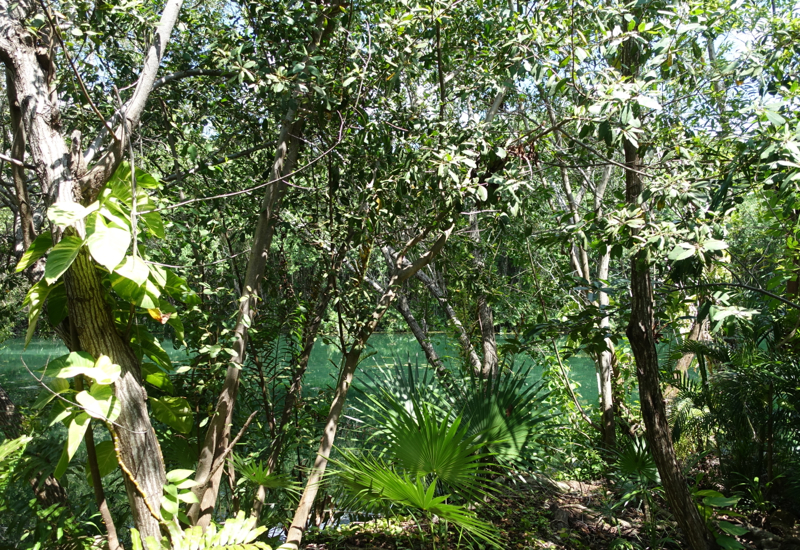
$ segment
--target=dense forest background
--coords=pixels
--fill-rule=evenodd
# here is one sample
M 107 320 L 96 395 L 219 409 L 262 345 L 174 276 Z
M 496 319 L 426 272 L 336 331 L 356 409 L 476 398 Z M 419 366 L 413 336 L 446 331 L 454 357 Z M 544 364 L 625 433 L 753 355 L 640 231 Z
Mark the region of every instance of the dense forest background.
M 0 347 L 0 546 L 11 548 L 443 548 L 800 548 L 800 144 L 800 12 L 794 3 L 714 0 L 617 2 L 484 0 L 168 1 L 0 0 L 0 57 L 6 78 L 0 86 Z M 407 333 L 403 353 L 376 348 L 375 333 Z M 577 365 L 590 369 L 589 383 L 575 383 Z M 311 358 L 325 345 L 324 374 Z

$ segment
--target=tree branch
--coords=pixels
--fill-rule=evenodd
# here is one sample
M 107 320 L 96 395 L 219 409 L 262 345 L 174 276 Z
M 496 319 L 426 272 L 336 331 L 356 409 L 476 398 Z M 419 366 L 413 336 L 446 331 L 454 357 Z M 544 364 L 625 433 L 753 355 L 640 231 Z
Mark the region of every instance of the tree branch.
M 168 0 L 163 12 L 152 43 L 148 49 L 136 87 L 124 110 L 125 124 L 120 124 L 114 134 L 115 139 L 95 165 L 79 182 L 84 195 L 84 199 L 90 202 L 94 200 L 100 189 L 108 180 L 122 161 L 124 154 L 126 142 L 130 137 L 124 130 L 125 126 L 132 129 L 136 127 L 140 119 L 148 97 L 153 89 L 158 69 L 165 52 L 170 35 L 178 16 L 183 0 Z M 84 156 L 87 163 L 93 158 L 94 152 L 90 150 Z

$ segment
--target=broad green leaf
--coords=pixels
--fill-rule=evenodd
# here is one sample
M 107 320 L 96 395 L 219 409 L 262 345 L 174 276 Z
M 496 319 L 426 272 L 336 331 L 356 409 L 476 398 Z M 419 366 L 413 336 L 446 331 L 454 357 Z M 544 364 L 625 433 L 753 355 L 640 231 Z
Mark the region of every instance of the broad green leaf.
M 68 235 L 63 237 L 61 241 L 55 245 L 48 256 L 45 268 L 45 275 L 44 280 L 49 284 L 51 284 L 61 277 L 71 265 L 79 253 L 81 248 L 84 243 L 83 239 L 73 235 Z
M 85 413 L 80 413 L 73 418 L 68 427 L 68 436 L 61 459 L 58 464 L 54 473 L 54 478 L 59 479 L 65 473 L 68 465 L 78 448 L 90 423 L 91 417 Z
M 160 398 L 149 397 L 155 418 L 178 431 L 185 434 L 190 432 L 193 424 L 193 414 L 190 406 L 187 400 L 182 397 L 164 397 Z
M 148 277 L 150 272 L 144 261 L 139 258 L 136 258 L 132 256 L 126 256 L 124 264 L 118 267 L 115 271 L 117 274 L 133 282 L 138 286 L 143 286 Z
M 45 255 L 48 250 L 52 247 L 52 235 L 50 231 L 45 231 L 36 238 L 31 244 L 27 251 L 24 253 L 16 267 L 15 272 L 20 272 L 34 264 L 38 259 Z
M 93 371 L 90 375 L 98 384 L 102 384 L 104 385 L 111 384 L 117 381 L 121 374 L 121 367 L 118 365 L 113 363 L 108 356 L 102 355 L 96 362 L 94 366 Z
M 783 127 L 786 123 L 786 119 L 776 112 L 768 109 L 765 109 L 764 113 L 766 117 L 773 126 L 778 127 Z
M 30 343 L 36 328 L 38 319 L 42 311 L 48 296 L 54 287 L 47 285 L 46 281 L 41 280 L 30 288 L 23 302 L 23 307 L 29 307 L 28 316 L 28 327 L 25 339 L 25 348 Z
M 154 189 L 158 188 L 160 184 L 158 180 L 150 174 L 145 172 L 141 172 L 137 170 L 136 177 L 136 181 L 137 187 L 148 189 Z
M 151 211 L 141 213 L 139 216 L 149 231 L 156 237 L 160 239 L 165 239 L 165 232 L 162 218 L 159 212 Z
M 112 473 L 118 467 L 118 460 L 113 441 L 108 440 L 95 444 L 95 450 L 100 478 L 102 478 Z M 87 463 L 86 470 L 87 480 L 90 486 L 92 485 L 92 477 Z
M 84 407 L 87 413 L 96 418 L 113 422 L 118 416 L 121 410 L 121 406 L 114 394 L 111 386 L 96 383 L 91 386 L 90 391 L 81 391 L 76 397 L 76 401 Z
M 182 492 L 184 493 L 179 493 L 178 497 L 180 501 L 187 503 L 198 503 L 199 501 L 195 494 L 192 492 Z
M 705 250 L 709 250 L 713 251 L 718 250 L 722 250 L 728 248 L 728 244 L 723 241 L 714 239 L 710 239 L 702 243 Z
M 731 507 L 736 505 L 740 499 L 739 497 L 706 497 L 703 499 L 703 503 L 709 506 L 720 507 Z
M 145 381 L 150 384 L 169 394 L 174 394 L 174 386 L 166 373 L 159 371 L 145 375 Z
M 654 98 L 645 95 L 641 95 L 636 98 L 636 100 L 640 106 L 655 110 L 661 110 L 662 108 L 661 104 Z
M 678 261 L 686 259 L 691 257 L 695 255 L 696 250 L 694 246 L 688 243 L 680 243 L 674 247 L 668 256 L 669 259 L 673 261 Z
M 173 484 L 177 484 L 189 478 L 194 474 L 194 470 L 184 469 L 179 469 L 170 471 L 166 475 L 166 479 L 169 483 Z
M 167 373 L 172 371 L 172 365 L 170 357 L 159 343 L 146 327 L 142 326 L 137 326 L 131 330 L 131 342 L 135 348 L 140 359 L 144 355 L 148 356 L 160 368 Z
M 159 289 L 151 281 L 147 280 L 144 285 L 138 285 L 133 281 L 127 278 L 121 276 L 116 273 L 112 273 L 110 277 L 111 284 L 113 289 L 122 299 L 140 307 L 148 309 L 158 307 L 158 302 L 160 294 Z
M 70 386 L 67 380 L 55 378 L 47 383 L 48 389 L 43 388 L 35 401 L 31 406 L 35 409 L 42 409 L 56 397 L 56 394 L 62 394 L 70 391 Z
M 71 378 L 80 374 L 91 375 L 96 361 L 89 353 L 81 351 L 79 352 L 73 352 L 50 361 L 46 367 L 46 373 L 57 378 Z
M 162 498 L 162 507 L 166 512 L 172 516 L 176 515 L 179 510 L 179 504 L 176 498 L 172 498 L 166 493 Z
M 199 297 L 189 286 L 185 279 L 175 274 L 170 270 L 166 269 L 167 281 L 164 291 L 170 296 L 175 299 L 179 300 L 189 306 L 199 305 L 200 301 Z
M 124 258 L 130 244 L 131 236 L 128 231 L 121 229 L 108 227 L 102 219 L 98 217 L 94 228 L 94 232 L 87 238 L 86 243 L 90 253 L 97 262 L 111 271 L 121 263 Z
M 60 281 L 52 287 L 47 300 L 47 315 L 50 325 L 54 327 L 59 325 L 68 315 L 68 307 L 66 289 L 62 281 Z
M 721 520 L 718 523 L 719 528 L 729 535 L 736 536 L 741 536 L 750 533 L 748 529 L 738 525 L 733 524 L 727 521 Z
M 47 210 L 47 216 L 54 224 L 63 229 L 72 225 L 76 222 L 82 220 L 90 213 L 97 208 L 98 205 L 93 205 L 93 207 L 87 208 L 77 203 L 71 202 L 64 202 L 54 204 Z
M 745 548 L 742 544 L 732 537 L 728 536 L 718 536 L 715 540 L 719 546 L 725 550 L 735 550 Z

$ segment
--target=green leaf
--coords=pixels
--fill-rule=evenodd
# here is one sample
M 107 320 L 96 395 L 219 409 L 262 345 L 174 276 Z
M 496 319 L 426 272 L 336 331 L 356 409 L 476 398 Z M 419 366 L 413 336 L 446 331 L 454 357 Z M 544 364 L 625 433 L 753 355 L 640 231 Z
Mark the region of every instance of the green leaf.
M 137 187 L 148 189 L 157 189 L 160 185 L 160 183 L 155 177 L 148 173 L 137 170 L 136 177 L 136 181 Z
M 63 202 L 54 204 L 48 209 L 47 214 L 48 218 L 56 225 L 63 229 L 72 225 L 76 222 L 85 218 L 88 214 L 97 209 L 99 205 L 95 203 L 89 209 L 77 203 L 71 202 Z
M 80 413 L 73 418 L 68 427 L 68 436 L 61 459 L 58 464 L 54 473 L 54 477 L 58 479 L 65 473 L 68 465 L 78 448 L 90 423 L 91 417 L 85 413 Z
M 160 398 L 149 397 L 155 418 L 178 431 L 185 434 L 190 432 L 193 424 L 193 414 L 190 406 L 187 400 L 182 397 L 164 397 Z
M 189 478 L 194 474 L 194 470 L 184 469 L 178 469 L 170 471 L 166 475 L 166 479 L 169 483 L 173 484 L 177 484 Z
M 90 416 L 106 421 L 114 421 L 119 414 L 120 410 L 120 405 L 117 399 L 116 399 L 110 386 L 95 383 L 89 392 L 83 391 L 77 394 L 76 400 L 85 410 Z
M 38 259 L 45 255 L 48 250 L 52 247 L 52 235 L 50 231 L 45 231 L 36 238 L 31 244 L 27 251 L 24 253 L 16 267 L 15 272 L 20 272 L 34 264 Z
M 61 241 L 51 250 L 46 263 L 44 280 L 50 285 L 62 276 L 71 265 L 77 256 L 84 242 L 81 238 L 71 235 L 63 237 Z
M 105 223 L 102 218 L 98 216 L 94 228 L 94 232 L 88 236 L 86 243 L 90 253 L 97 262 L 111 271 L 121 263 L 124 258 L 131 241 L 131 234 L 126 230 L 114 227 L 108 227 Z
M 145 375 L 145 381 L 168 394 L 173 394 L 175 390 L 173 385 L 167 374 L 160 371 L 158 371 Z
M 641 95 L 636 98 L 636 100 L 640 106 L 655 110 L 661 110 L 662 108 L 661 104 L 654 98 L 645 95 Z
M 173 298 L 179 300 L 187 305 L 192 306 L 200 304 L 200 298 L 189 286 L 185 279 L 173 273 L 170 269 L 166 269 L 167 281 L 164 289 L 167 294 Z
M 89 375 L 91 377 L 99 384 L 104 385 L 115 383 L 121 375 L 121 367 L 118 365 L 113 363 L 109 357 L 105 355 L 101 355 L 94 364 L 94 367 Z
M 720 520 L 717 524 L 720 529 L 726 533 L 733 536 L 742 536 L 750 532 L 749 530 L 741 526 L 736 525 L 724 520 Z
M 162 218 L 160 213 L 153 211 L 141 213 L 139 216 L 149 231 L 156 237 L 160 239 L 165 239 L 165 232 Z
M 733 550 L 740 549 L 745 547 L 735 539 L 729 536 L 718 536 L 715 540 L 719 546 L 725 550 Z
M 30 288 L 23 302 L 23 307 L 29 307 L 28 316 L 28 327 L 25 339 L 25 348 L 30 343 L 36 328 L 38 319 L 42 311 L 48 296 L 55 286 L 48 286 L 45 280 L 41 280 Z
M 740 499 L 739 497 L 706 497 L 703 499 L 703 503 L 709 506 L 724 508 L 725 507 L 731 507 L 736 505 Z
M 41 409 L 54 399 L 56 394 L 62 394 L 70 391 L 70 384 L 65 380 L 56 378 L 47 383 L 48 389 L 42 389 L 37 398 L 31 407 L 35 409 Z
M 55 369 L 54 376 L 58 378 L 70 378 L 79 375 L 85 375 L 95 380 L 98 384 L 105 385 L 114 383 L 119 377 L 121 373 L 121 367 L 113 363 L 108 357 L 103 355 L 96 361 L 88 352 L 74 352 L 58 358 L 50 362 L 47 367 L 47 370 Z
M 100 476 L 105 477 L 114 471 L 118 465 L 118 460 L 113 441 L 108 440 L 98 443 L 95 448 Z
M 695 255 L 696 250 L 694 246 L 688 243 L 680 243 L 674 247 L 667 258 L 673 261 L 678 261 L 686 259 L 691 257 Z
M 709 250 L 713 251 L 727 249 L 729 245 L 725 242 L 720 240 L 713 239 L 709 239 L 702 244 L 704 250 Z
M 50 325 L 54 327 L 59 325 L 68 315 L 68 307 L 66 289 L 62 281 L 52 287 L 47 300 L 47 315 Z
M 115 270 L 118 275 L 127 279 L 139 286 L 144 285 L 150 274 L 148 267 L 141 258 L 136 258 L 132 256 L 126 256 L 124 264 Z
M 766 117 L 773 126 L 778 127 L 783 127 L 786 123 L 786 119 L 776 112 L 768 109 L 765 109 L 764 113 Z

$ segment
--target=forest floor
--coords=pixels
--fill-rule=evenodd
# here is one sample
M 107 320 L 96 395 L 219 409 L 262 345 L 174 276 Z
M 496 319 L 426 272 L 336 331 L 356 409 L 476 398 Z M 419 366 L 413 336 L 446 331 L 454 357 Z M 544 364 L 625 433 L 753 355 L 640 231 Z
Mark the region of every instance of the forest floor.
M 665 503 L 658 503 L 655 525 L 646 523 L 642 509 L 631 505 L 625 508 L 613 506 L 620 500 L 599 483 L 557 482 L 529 479 L 510 486 L 497 500 L 478 510 L 479 516 L 495 525 L 508 550 L 573 550 L 682 549 L 687 547 L 680 539 L 675 524 L 662 513 Z M 416 522 L 371 522 L 354 523 L 310 534 L 305 550 L 409 550 L 470 548 L 469 544 L 459 544 L 459 535 L 451 530 L 447 537 L 433 536 L 428 528 L 423 537 Z M 750 550 L 800 550 L 800 525 L 794 517 L 778 514 L 771 518 L 755 516 L 739 520 L 752 531 L 740 539 L 743 548 Z M 487 548 L 485 543 L 475 542 L 471 548 Z

